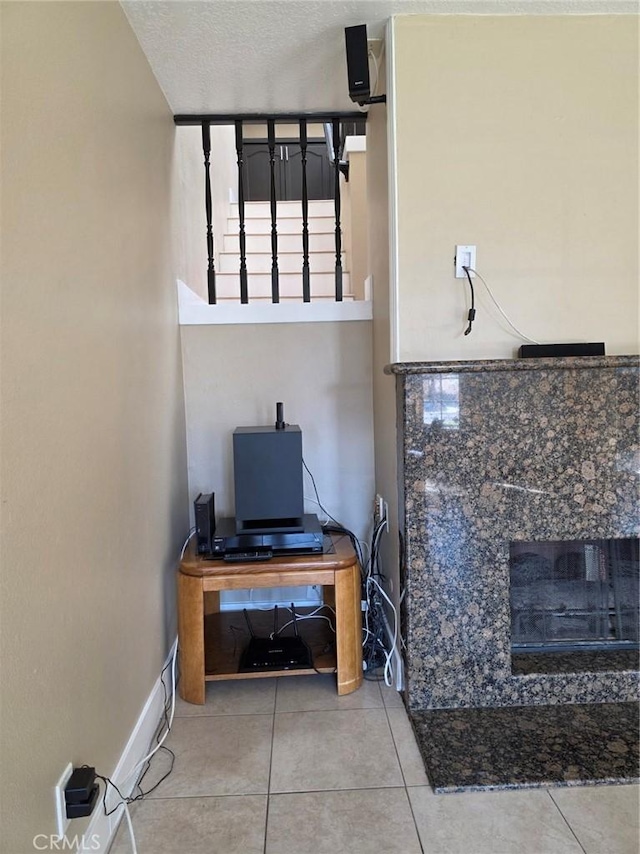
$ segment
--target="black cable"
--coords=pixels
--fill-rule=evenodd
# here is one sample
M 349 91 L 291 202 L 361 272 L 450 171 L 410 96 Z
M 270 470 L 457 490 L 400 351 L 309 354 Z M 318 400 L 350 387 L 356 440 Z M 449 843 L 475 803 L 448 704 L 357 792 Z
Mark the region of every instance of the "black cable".
M 321 502 L 314 477 L 303 458 L 302 462 L 305 469 L 310 476 L 316 497 L 316 501 L 319 507 L 334 524 L 326 523 L 322 526 L 323 533 L 336 533 L 349 536 L 357 556 L 362 571 L 364 571 L 364 559 L 360 542 L 354 533 L 345 527 L 327 511 Z
M 471 307 L 468 313 L 468 326 L 464 333 L 465 336 L 469 335 L 472 330 L 472 325 L 476 315 L 475 304 L 475 297 L 473 284 L 468 267 L 464 266 L 463 269 L 467 277 L 471 294 Z
M 172 772 L 176 758 L 175 753 L 169 748 L 164 745 L 160 745 L 159 749 L 171 755 L 171 762 L 168 770 L 149 790 L 143 791 L 141 787 L 141 783 L 151 767 L 151 757 L 147 760 L 146 765 L 134 788 L 140 789 L 138 795 L 125 797 L 116 785 L 109 777 L 96 773 L 96 777 L 104 782 L 104 787 L 102 801 L 105 816 L 110 816 L 124 803 L 128 805 L 143 799 L 156 790 L 159 786 Z M 169 730 L 169 710 L 171 706 L 171 699 L 168 694 L 164 678 L 165 671 L 173 664 L 171 659 L 163 669 L 160 676 L 164 695 L 163 716 L 156 730 L 155 738 L 156 744 L 160 744 L 160 735 L 164 725 Z M 111 810 L 107 810 L 106 799 L 109 784 L 115 790 L 120 800 Z
M 364 574 L 365 569 L 365 565 L 360 542 L 354 533 L 338 523 L 335 525 L 326 524 L 322 526 L 323 533 L 335 533 L 348 536 L 350 539 L 356 553 L 361 570 Z
M 386 580 L 379 566 L 379 542 L 383 531 L 387 525 L 387 520 L 380 520 L 373 530 L 368 560 L 365 562 L 360 541 L 353 532 L 342 525 L 328 513 L 321 503 L 313 476 L 303 459 L 303 465 L 311 478 L 319 507 L 335 524 L 326 524 L 321 527 L 325 534 L 337 534 L 349 537 L 356 553 L 361 570 L 362 580 L 361 599 L 366 602 L 369 631 L 363 643 L 363 659 L 365 666 L 364 678 L 370 681 L 382 681 L 384 675 L 376 675 L 376 671 L 383 670 L 387 659 L 387 652 L 384 642 L 386 638 L 386 629 L 382 615 L 382 603 L 374 585 L 369 585 L 369 576 L 378 578 L 380 582 Z
M 380 543 L 382 535 L 387 526 L 387 521 L 384 519 L 379 521 L 372 532 L 369 557 L 363 582 L 362 598 L 366 603 L 367 613 L 366 624 L 364 628 L 368 628 L 368 633 L 363 642 L 363 659 L 366 665 L 363 677 L 368 681 L 384 681 L 384 671 L 387 660 L 387 632 L 384 620 L 384 606 L 377 585 L 384 581 L 385 577 L 380 568 Z
M 175 755 L 173 751 L 164 745 L 160 745 L 160 734 L 162 730 L 163 723 L 167 730 L 170 730 L 169 719 L 169 711 L 171 707 L 171 700 L 168 696 L 167 688 L 164 679 L 165 672 L 172 662 L 169 662 L 163 669 L 161 673 L 161 680 L 164 695 L 163 720 L 157 729 L 155 737 L 156 743 L 160 746 L 159 749 L 164 751 L 171 756 L 171 763 L 168 770 L 148 791 L 144 792 L 141 786 L 143 780 L 151 766 L 151 756 L 147 761 L 146 766 L 138 781 L 136 786 L 139 790 L 139 795 L 131 798 L 131 802 L 142 799 L 152 792 L 169 776 L 173 769 L 175 762 Z
M 370 573 L 371 576 L 377 576 L 380 580 L 385 580 L 385 575 L 380 571 L 379 559 L 380 557 L 379 544 L 382 533 L 387 526 L 386 519 L 380 521 L 374 529 L 371 540 L 369 561 Z
M 315 481 L 314 477 L 303 458 L 302 462 L 305 469 L 310 476 L 316 497 L 317 504 L 327 517 L 332 520 L 338 525 L 340 524 L 326 509 L 320 501 L 319 495 Z

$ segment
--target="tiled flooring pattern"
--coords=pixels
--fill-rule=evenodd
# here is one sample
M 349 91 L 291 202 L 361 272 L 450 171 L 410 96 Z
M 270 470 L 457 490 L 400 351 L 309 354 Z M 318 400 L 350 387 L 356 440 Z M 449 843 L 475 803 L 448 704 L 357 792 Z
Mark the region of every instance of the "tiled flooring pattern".
M 173 730 L 166 742 L 176 754 L 175 769 L 153 794 L 130 810 L 139 854 L 438 854 L 639 854 L 639 786 L 599 786 L 435 795 L 430 788 L 406 713 L 396 692 L 368 681 L 354 694 L 338 698 L 330 675 L 208 683 L 206 705 L 199 707 L 177 701 Z M 130 854 L 132 849 L 124 820 L 109 854 Z M 153 772 L 161 776 L 163 759 L 158 756 Z

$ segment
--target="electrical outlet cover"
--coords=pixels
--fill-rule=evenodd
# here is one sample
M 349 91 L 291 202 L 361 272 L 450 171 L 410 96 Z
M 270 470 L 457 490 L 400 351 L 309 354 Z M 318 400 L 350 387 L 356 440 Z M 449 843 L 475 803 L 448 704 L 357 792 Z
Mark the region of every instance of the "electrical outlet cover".
M 475 268 L 476 262 L 476 245 L 456 245 L 455 268 L 455 278 L 466 278 L 466 273 L 463 267 Z M 474 278 L 474 273 L 470 273 L 471 277 Z

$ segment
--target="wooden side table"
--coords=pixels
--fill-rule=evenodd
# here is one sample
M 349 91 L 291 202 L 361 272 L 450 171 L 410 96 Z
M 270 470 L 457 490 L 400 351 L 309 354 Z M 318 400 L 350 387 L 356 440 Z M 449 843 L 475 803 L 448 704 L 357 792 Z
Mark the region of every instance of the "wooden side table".
M 337 676 L 337 690 L 340 695 L 354 692 L 362 684 L 362 638 L 360 584 L 360 569 L 354 549 L 348 537 L 332 535 L 334 552 L 320 555 L 277 557 L 265 562 L 227 563 L 219 560 L 204 560 L 195 553 L 193 539 L 180 564 L 178 575 L 178 626 L 180 671 L 179 694 L 185 701 L 196 704 L 205 703 L 205 681 L 335 672 Z M 238 628 L 244 621 L 240 612 L 220 612 L 220 591 L 243 589 L 310 585 L 322 585 L 325 603 L 335 606 L 335 638 L 331 635 L 331 646 L 336 649 L 314 657 L 314 669 L 238 673 L 240 651 L 237 635 Z M 299 621 L 300 634 L 304 637 L 307 628 L 316 623 L 313 632 L 318 633 L 317 621 Z M 252 611 L 251 618 L 258 625 L 261 612 Z

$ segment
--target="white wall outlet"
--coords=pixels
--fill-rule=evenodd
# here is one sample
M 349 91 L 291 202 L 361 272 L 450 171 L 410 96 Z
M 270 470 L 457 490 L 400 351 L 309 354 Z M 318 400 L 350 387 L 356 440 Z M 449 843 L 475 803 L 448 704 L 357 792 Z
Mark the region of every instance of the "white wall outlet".
M 476 245 L 457 245 L 455 259 L 455 278 L 466 278 L 464 267 L 475 269 L 476 263 Z M 470 273 L 471 277 L 474 277 L 474 273 Z
M 374 521 L 376 525 L 381 522 L 386 520 L 388 515 L 388 504 L 380 494 L 376 494 L 374 505 Z
M 65 787 L 73 772 L 73 766 L 70 762 L 66 767 L 54 789 L 55 804 L 57 833 L 59 837 L 64 837 L 66 829 L 70 820 L 66 815 L 66 806 L 64 792 Z

